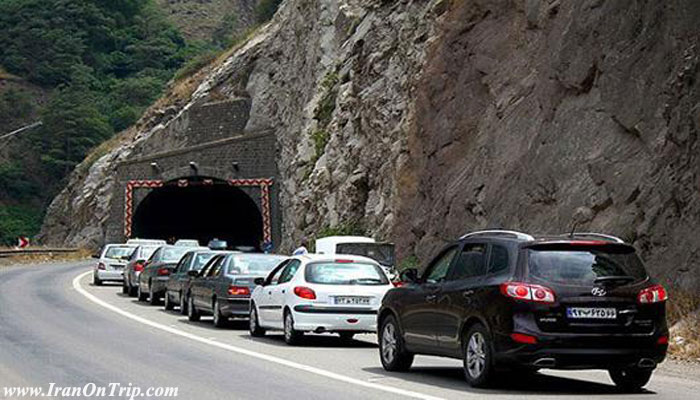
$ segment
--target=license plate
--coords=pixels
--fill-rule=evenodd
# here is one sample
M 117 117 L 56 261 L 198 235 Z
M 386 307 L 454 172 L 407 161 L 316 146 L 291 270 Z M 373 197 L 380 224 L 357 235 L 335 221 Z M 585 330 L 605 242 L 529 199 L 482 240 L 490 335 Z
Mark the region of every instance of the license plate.
M 341 296 L 340 296 L 335 297 L 335 304 L 340 305 L 370 305 L 370 298 L 368 297 Z
M 614 308 L 593 308 L 575 307 L 567 308 L 567 317 L 573 319 L 617 319 L 617 310 Z

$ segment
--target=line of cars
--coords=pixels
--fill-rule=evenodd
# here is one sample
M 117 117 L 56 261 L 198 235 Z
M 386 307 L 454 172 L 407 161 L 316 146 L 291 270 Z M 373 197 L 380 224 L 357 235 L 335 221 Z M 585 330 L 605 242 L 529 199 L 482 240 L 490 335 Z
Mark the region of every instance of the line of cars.
M 517 231 L 492 230 L 469 233 L 444 248 L 422 271 L 407 269 L 393 282 L 379 261 L 359 255 L 331 254 L 306 254 L 290 257 L 190 248 L 170 271 L 164 292 L 166 310 L 177 306 L 193 321 L 210 314 L 216 326 L 224 326 L 230 317 L 248 317 L 250 335 L 257 338 L 270 330 L 282 331 L 287 344 L 298 344 L 306 333 L 336 333 L 346 340 L 361 332 L 377 332 L 381 364 L 387 371 L 408 371 L 417 353 L 463 359 L 465 380 L 474 387 L 487 386 L 507 374 L 527 375 L 542 369 L 606 369 L 617 386 L 626 391 L 637 391 L 647 384 L 656 366 L 664 360 L 669 342 L 664 308 L 668 295 L 665 288 L 650 278 L 633 247 L 618 238 L 596 233 L 580 233 L 537 237 Z

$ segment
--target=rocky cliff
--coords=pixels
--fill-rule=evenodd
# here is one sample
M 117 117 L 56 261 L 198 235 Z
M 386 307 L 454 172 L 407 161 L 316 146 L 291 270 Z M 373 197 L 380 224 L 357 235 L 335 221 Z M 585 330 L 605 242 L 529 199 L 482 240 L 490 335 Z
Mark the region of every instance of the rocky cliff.
M 467 230 L 497 225 L 537 232 L 568 232 L 577 213 L 581 229 L 606 231 L 630 239 L 643 253 L 655 273 L 683 286 L 700 288 L 700 240 L 695 232 L 700 226 L 698 127 L 699 3 L 689 0 L 670 2 L 644 1 L 474 0 L 454 1 L 286 0 L 271 23 L 198 82 L 198 87 L 185 100 L 160 102 L 119 145 L 98 160 L 83 164 L 49 209 L 42 235 L 48 241 L 73 245 L 98 244 L 102 238 L 116 162 L 149 149 L 169 147 L 162 132 L 170 132 L 182 111 L 208 98 L 249 98 L 251 106 L 246 130 L 273 128 L 278 138 L 281 204 L 284 211 L 283 248 L 290 248 L 302 235 L 312 236 L 322 228 L 350 226 L 397 243 L 401 257 L 413 255 L 424 261 L 446 242 Z

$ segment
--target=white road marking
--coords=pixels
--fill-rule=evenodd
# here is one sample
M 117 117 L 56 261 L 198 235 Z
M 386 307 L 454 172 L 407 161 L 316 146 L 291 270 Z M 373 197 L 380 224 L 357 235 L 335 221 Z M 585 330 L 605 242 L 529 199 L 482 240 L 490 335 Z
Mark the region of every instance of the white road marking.
M 418 399 L 433 400 L 442 400 L 441 398 L 421 393 L 388 386 L 373 383 L 331 372 L 273 356 L 259 353 L 239 347 L 218 342 L 202 337 L 165 325 L 152 321 L 140 316 L 130 313 L 100 299 L 85 290 L 80 284 L 80 280 L 93 272 L 88 271 L 75 277 L 72 283 L 74 289 L 92 302 L 118 314 L 138 322 L 163 331 L 182 337 L 229 351 L 303 371 L 339 381 L 355 385 Z

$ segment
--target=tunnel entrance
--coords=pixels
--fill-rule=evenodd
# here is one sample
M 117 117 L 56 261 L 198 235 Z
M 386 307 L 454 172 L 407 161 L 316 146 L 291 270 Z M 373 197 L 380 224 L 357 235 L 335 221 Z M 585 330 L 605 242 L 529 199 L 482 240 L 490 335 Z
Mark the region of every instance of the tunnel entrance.
M 175 239 L 195 239 L 205 246 L 212 238 L 225 239 L 230 247 L 241 246 L 252 246 L 259 250 L 263 237 L 263 222 L 260 210 L 251 197 L 238 187 L 232 186 L 225 181 L 198 177 L 167 182 L 163 186 L 152 189 L 135 210 L 132 221 L 132 237 L 170 240 Z

